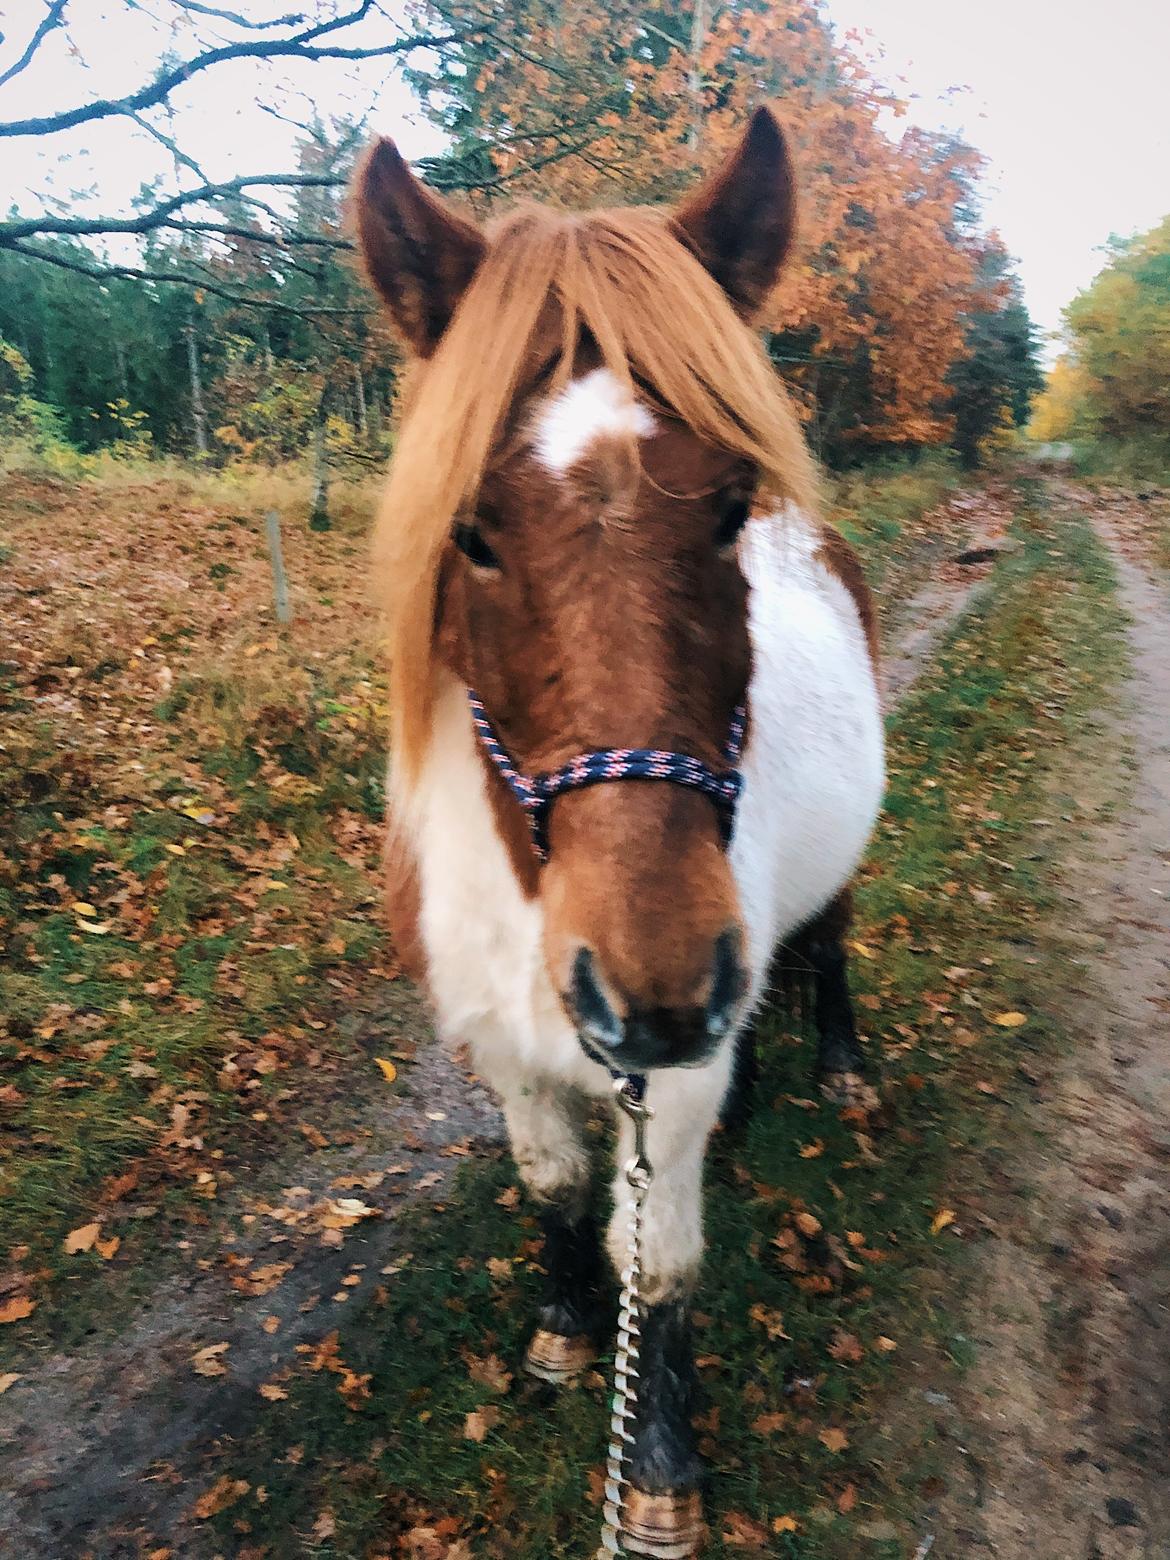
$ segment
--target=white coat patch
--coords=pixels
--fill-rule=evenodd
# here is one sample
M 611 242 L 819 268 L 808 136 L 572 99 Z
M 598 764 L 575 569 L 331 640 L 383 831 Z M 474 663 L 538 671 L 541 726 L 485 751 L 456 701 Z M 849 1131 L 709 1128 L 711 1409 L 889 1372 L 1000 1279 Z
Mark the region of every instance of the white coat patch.
M 854 873 L 874 824 L 884 787 L 883 729 L 874 671 L 856 606 L 847 590 L 816 555 L 820 540 L 815 526 L 792 511 L 751 521 L 739 545 L 739 560 L 749 584 L 749 628 L 752 644 L 752 675 L 749 690 L 750 732 L 742 763 L 743 783 L 730 854 L 747 935 L 751 982 L 748 1009 L 762 998 L 772 950 L 777 942 L 823 908 Z
M 547 470 L 562 476 L 584 456 L 594 442 L 604 437 L 649 438 L 657 431 L 657 423 L 650 411 L 636 400 L 609 369 L 599 368 L 571 382 L 542 405 L 535 416 L 534 446 L 537 457 Z

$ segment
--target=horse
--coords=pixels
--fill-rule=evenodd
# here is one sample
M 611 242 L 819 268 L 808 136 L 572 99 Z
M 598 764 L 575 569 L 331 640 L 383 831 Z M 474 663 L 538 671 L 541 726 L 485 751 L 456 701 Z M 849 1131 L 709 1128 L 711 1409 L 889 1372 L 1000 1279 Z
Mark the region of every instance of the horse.
M 442 1035 L 468 1044 L 474 1067 L 499 1096 L 518 1173 L 540 1212 L 547 1286 L 525 1362 L 538 1377 L 571 1380 L 594 1359 L 607 1311 L 604 1243 L 590 1208 L 589 1111 L 632 1078 L 645 1079 L 652 1121 L 617 1108 L 619 1167 L 642 1132 L 655 1173 L 641 1204 L 638 1410 L 619 1427 L 627 1551 L 665 1558 L 693 1553 L 702 1529 L 690 1307 L 702 1257 L 702 1170 L 711 1131 L 742 1109 L 754 1066 L 754 1025 L 778 950 L 800 946 L 813 986 L 824 1086 L 846 1096 L 864 1077 L 844 954 L 851 882 L 873 826 L 885 782 L 874 609 L 855 555 L 820 515 L 816 472 L 797 416 L 752 324 L 777 281 L 796 228 L 795 173 L 780 121 L 764 106 L 719 170 L 676 207 L 567 212 L 525 203 L 483 227 L 418 181 L 390 140 L 373 144 L 354 179 L 354 210 L 364 267 L 412 361 L 373 553 L 389 643 L 388 909 L 399 952 L 427 990 Z M 626 1259 L 628 1190 L 619 1168 L 607 1248 L 619 1273 Z

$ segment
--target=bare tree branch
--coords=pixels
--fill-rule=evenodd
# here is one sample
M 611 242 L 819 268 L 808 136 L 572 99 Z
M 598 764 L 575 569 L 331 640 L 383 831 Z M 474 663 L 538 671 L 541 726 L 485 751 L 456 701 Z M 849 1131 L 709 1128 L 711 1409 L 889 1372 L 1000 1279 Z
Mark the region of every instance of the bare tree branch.
M 33 236 L 56 235 L 81 237 L 109 234 L 142 235 L 166 224 L 171 215 L 187 206 L 204 203 L 247 190 L 250 186 L 335 188 L 346 184 L 346 178 L 340 174 L 258 174 L 200 186 L 181 192 L 133 218 L 91 218 L 42 216 L 0 222 L 0 248 L 11 247 L 14 242 Z
M 237 13 L 200 3 L 196 0 L 171 0 L 183 11 L 225 20 L 243 29 L 257 31 L 268 30 L 276 27 L 294 25 L 305 20 L 304 13 L 293 13 L 266 21 L 251 20 Z
M 276 232 L 221 223 L 187 220 L 169 219 L 159 225 L 166 230 L 238 238 L 274 247 L 316 247 L 335 250 L 353 250 L 355 246 L 351 240 L 324 235 L 281 230 Z
M 50 115 L 0 123 L 0 138 L 52 134 L 98 120 L 134 113 L 164 102 L 175 88 L 200 73 L 230 60 L 244 58 L 262 59 L 291 58 L 313 61 L 329 58 L 355 60 L 390 57 L 405 54 L 421 48 L 441 48 L 459 40 L 463 33 L 413 34 L 368 47 L 321 44 L 316 41 L 362 21 L 371 9 L 372 0 L 364 0 L 356 9 L 285 39 L 264 38 L 238 41 L 212 49 L 159 74 L 154 81 L 121 99 L 96 101 Z
M 201 276 L 188 273 L 152 271 L 142 267 L 94 262 L 88 263 L 50 251 L 14 242 L 11 252 L 51 264 L 61 269 L 97 280 L 125 279 L 180 286 L 218 296 L 240 306 L 307 319 L 321 317 L 367 317 L 376 311 L 370 309 L 288 304 L 282 300 L 265 295 L 242 293 Z
M 206 184 L 210 182 L 207 175 L 197 162 L 180 148 L 173 138 L 169 136 L 143 116 L 135 112 L 131 112 L 128 117 L 168 150 L 176 162 L 185 166 Z
M 419 165 L 425 172 L 427 180 L 434 188 L 442 191 L 487 192 L 505 187 L 516 180 L 575 155 L 583 154 L 598 136 L 594 134 L 572 143 L 559 143 L 555 149 L 543 156 L 518 164 L 508 172 L 489 178 L 461 177 L 453 173 L 450 166 L 444 168 L 443 159 L 421 159 Z M 3 228 L 0 224 L 0 243 L 2 243 Z
M 28 66 L 47 35 L 61 25 L 63 15 L 69 0 L 50 0 L 46 13 L 37 27 L 29 43 L 20 58 L 0 76 L 0 86 L 4 85 Z

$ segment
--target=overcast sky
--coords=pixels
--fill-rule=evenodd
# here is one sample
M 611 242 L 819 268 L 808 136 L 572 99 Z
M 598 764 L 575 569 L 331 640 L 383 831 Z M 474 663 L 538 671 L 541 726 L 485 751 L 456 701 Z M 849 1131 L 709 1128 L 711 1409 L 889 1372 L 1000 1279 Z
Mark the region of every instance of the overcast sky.
M 877 73 L 911 96 L 911 116 L 925 125 L 959 130 L 988 156 L 985 214 L 1018 258 L 1030 308 L 1042 329 L 1055 330 L 1063 306 L 1101 267 L 1100 247 L 1112 235 L 1148 228 L 1170 212 L 1170 0 L 844 0 L 826 0 L 827 11 L 841 29 L 861 29 L 869 52 L 882 51 Z M 397 136 L 409 156 L 437 150 L 435 131 L 412 118 L 410 98 L 383 63 L 266 67 L 238 63 L 190 88 L 184 138 L 213 176 L 287 168 L 290 129 L 255 106 L 258 93 L 277 102 L 279 79 L 312 85 L 323 112 L 370 112 L 374 127 Z M 127 13 L 119 0 L 80 0 L 70 9 L 78 54 L 69 54 L 60 36 L 47 45 L 43 65 L 0 90 L 0 119 L 45 112 L 89 95 L 116 96 L 150 77 L 165 37 L 142 10 Z M 94 207 L 123 210 L 142 180 L 166 166 L 167 154 L 146 139 L 130 142 L 124 125 L 111 124 L 40 140 L 7 142 L 0 164 L 0 206 L 31 204 L 30 190 L 51 186 L 60 198 L 88 185 Z M 11 59 L 40 12 L 40 0 L 0 0 L 0 28 L 11 41 L 0 49 L 0 69 Z M 271 4 L 242 0 L 251 14 L 270 14 Z M 54 167 L 64 151 L 71 155 L 67 167 Z
M 1063 306 L 1102 266 L 1099 249 L 1113 233 L 1125 235 L 1151 227 L 1170 213 L 1170 0 L 855 0 L 828 0 L 828 10 L 841 27 L 866 29 L 885 48 L 884 75 L 904 78 L 915 99 L 912 114 L 924 123 L 958 129 L 990 159 L 985 212 L 1019 262 L 1030 309 L 1043 329 L 1057 328 Z M 948 87 L 969 88 L 944 102 Z

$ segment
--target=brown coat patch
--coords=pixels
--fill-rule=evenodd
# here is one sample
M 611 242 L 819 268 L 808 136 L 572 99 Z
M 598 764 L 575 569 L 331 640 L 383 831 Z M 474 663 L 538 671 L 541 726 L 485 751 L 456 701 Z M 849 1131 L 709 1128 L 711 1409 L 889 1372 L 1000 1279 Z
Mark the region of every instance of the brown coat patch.
M 414 853 L 394 823 L 390 821 L 387 826 L 383 855 L 385 891 L 385 912 L 396 956 L 404 973 L 418 984 L 426 983 L 427 963 L 419 926 L 420 900 L 420 884 Z
M 821 539 L 816 556 L 833 575 L 839 579 L 854 601 L 866 638 L 870 657 L 876 673 L 880 664 L 879 634 L 875 604 L 856 553 L 840 532 L 826 522 L 820 522 Z

